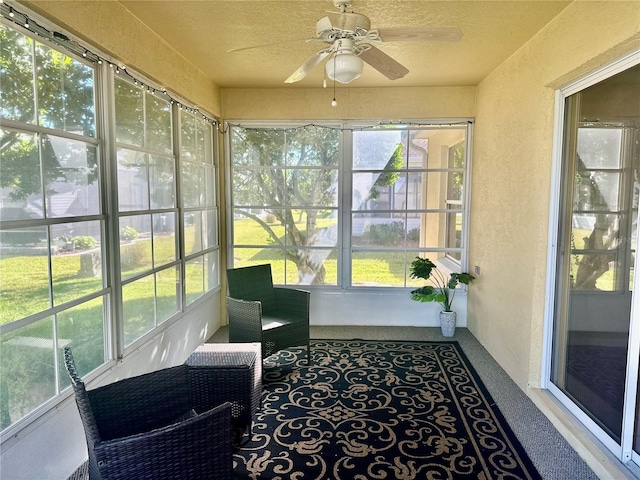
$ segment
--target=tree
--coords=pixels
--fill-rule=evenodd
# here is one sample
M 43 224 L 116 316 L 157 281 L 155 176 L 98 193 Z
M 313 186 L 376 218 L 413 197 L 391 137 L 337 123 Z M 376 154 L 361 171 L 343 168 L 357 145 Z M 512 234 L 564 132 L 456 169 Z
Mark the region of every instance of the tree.
M 234 204 L 240 207 L 235 212 L 255 221 L 266 231 L 272 243 L 285 247 L 286 258 L 295 263 L 300 281 L 310 279 L 313 284 L 324 284 L 326 274 L 322 259 L 318 259 L 311 249 L 324 232 L 318 225 L 319 216 L 328 209 L 337 207 L 337 184 L 339 143 L 337 130 L 321 127 L 308 127 L 284 131 L 234 127 L 231 135 L 232 147 Z M 285 235 L 281 238 L 272 226 L 255 213 L 255 209 L 262 209 L 275 217 L 276 221 L 285 228 Z M 304 220 L 302 226 L 295 218 Z
M 233 188 L 235 213 L 251 219 L 260 225 L 267 233 L 270 243 L 284 247 L 286 258 L 297 266 L 299 283 L 324 284 L 326 275 L 323 258 L 313 249 L 319 239 L 327 236 L 327 229 L 318 225 L 319 217 L 328 209 L 337 209 L 339 135 L 337 130 L 323 127 L 305 127 L 288 130 L 275 130 L 234 127 L 231 134 L 231 145 L 233 169 Z M 379 189 L 390 187 L 398 180 L 403 161 L 403 144 L 397 144 L 384 169 L 370 189 L 369 198 L 374 199 L 380 195 Z M 284 226 L 285 235 L 281 238 L 271 225 L 255 211 L 265 211 L 276 219 L 277 224 Z
M 0 27 L 0 117 L 33 125 L 37 120 L 41 126 L 88 136 L 95 136 L 95 116 L 93 96 L 93 69 L 6 26 Z M 73 162 L 72 157 L 78 153 L 71 147 L 64 153 L 55 151 L 48 136 L 43 134 L 41 146 L 42 168 L 38 154 L 39 147 L 35 136 L 4 128 L 0 132 L 0 187 L 9 189 L 10 198 L 15 201 L 25 201 L 30 195 L 42 193 L 42 182 L 48 194 L 54 193 L 49 186 L 55 182 L 72 182 L 83 185 L 93 183 L 98 177 L 97 159 L 93 149 L 86 149 L 86 165 L 78 175 L 65 168 L 65 162 Z M 37 74 L 34 89 L 34 70 Z M 35 114 L 36 104 L 38 108 L 38 119 Z

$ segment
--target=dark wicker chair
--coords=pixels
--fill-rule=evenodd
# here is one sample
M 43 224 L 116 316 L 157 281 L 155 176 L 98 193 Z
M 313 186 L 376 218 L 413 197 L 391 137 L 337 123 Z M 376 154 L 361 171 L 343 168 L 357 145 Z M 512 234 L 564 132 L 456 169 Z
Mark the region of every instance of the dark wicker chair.
M 231 404 L 224 403 L 204 412 L 197 411 L 197 397 L 203 389 L 198 383 L 202 378 L 201 372 L 194 376 L 190 375 L 190 366 L 182 365 L 130 378 L 88 391 L 76 370 L 70 346 L 64 348 L 65 363 L 75 394 L 76 401 L 84 427 L 89 457 L 88 467 L 90 479 L 142 480 L 175 479 L 232 479 L 232 441 Z
M 227 302 L 229 321 L 229 341 L 245 343 L 250 342 L 260 342 L 262 346 L 262 356 L 265 358 L 283 349 L 300 346 L 306 346 L 308 363 L 310 359 L 309 336 L 309 316 L 310 292 L 302 290 L 273 286 L 271 265 L 265 264 L 227 270 L 228 290 Z

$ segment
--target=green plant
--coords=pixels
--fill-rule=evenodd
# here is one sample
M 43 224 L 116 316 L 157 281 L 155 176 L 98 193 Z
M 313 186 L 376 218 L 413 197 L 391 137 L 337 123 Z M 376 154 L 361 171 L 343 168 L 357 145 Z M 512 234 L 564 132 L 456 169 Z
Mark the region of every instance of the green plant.
M 125 226 L 120 229 L 120 239 L 126 241 L 130 241 L 134 240 L 138 238 L 138 233 L 136 229 L 130 226 Z
M 441 303 L 445 312 L 450 312 L 455 293 L 456 288 L 459 283 L 468 285 L 475 277 L 468 273 L 451 273 L 448 281 L 443 273 L 439 271 L 434 263 L 430 260 L 426 258 L 417 257 L 411 262 L 410 273 L 410 277 L 418 279 L 431 280 L 436 286 L 427 285 L 411 291 L 410 294 L 412 300 L 423 302 L 436 302 Z
M 393 246 L 399 243 L 402 239 L 404 235 L 404 223 L 401 221 L 394 221 L 389 224 L 385 223 L 379 224 L 372 224 L 367 231 L 364 231 L 363 238 L 371 244 L 389 246 Z
M 77 236 L 72 239 L 76 249 L 81 250 L 87 250 L 95 247 L 97 241 L 93 237 L 89 236 Z

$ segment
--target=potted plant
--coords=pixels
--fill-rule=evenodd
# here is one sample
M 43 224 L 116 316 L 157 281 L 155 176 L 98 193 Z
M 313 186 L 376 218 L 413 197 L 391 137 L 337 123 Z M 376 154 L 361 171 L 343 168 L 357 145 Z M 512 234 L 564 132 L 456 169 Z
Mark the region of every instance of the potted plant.
M 468 273 L 451 273 L 448 282 L 444 273 L 439 271 L 436 265 L 430 260 L 426 258 L 417 257 L 411 262 L 410 272 L 410 276 L 415 279 L 431 280 L 435 286 L 427 285 L 411 291 L 411 299 L 416 301 L 425 302 L 438 302 L 444 307 L 440 314 L 441 329 L 444 337 L 452 337 L 455 331 L 456 313 L 451 310 L 452 303 L 455 296 L 456 288 L 459 283 L 468 285 L 475 277 Z

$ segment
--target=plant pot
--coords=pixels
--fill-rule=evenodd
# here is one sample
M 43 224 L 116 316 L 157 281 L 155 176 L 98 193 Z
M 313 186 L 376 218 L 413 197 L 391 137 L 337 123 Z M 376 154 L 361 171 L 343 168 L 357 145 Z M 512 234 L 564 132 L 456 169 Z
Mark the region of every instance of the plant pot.
M 441 332 L 444 337 L 453 337 L 455 332 L 456 324 L 456 312 L 451 312 L 441 311 L 440 314 Z

